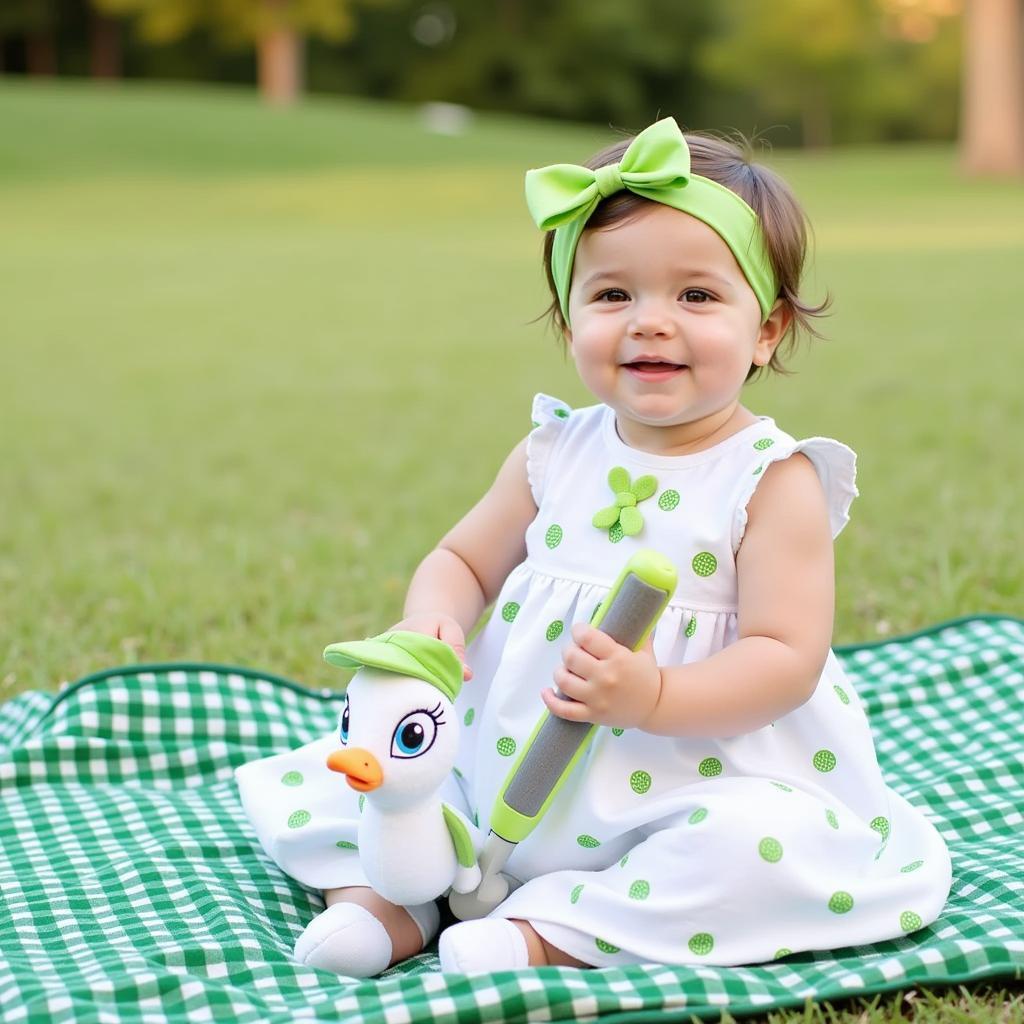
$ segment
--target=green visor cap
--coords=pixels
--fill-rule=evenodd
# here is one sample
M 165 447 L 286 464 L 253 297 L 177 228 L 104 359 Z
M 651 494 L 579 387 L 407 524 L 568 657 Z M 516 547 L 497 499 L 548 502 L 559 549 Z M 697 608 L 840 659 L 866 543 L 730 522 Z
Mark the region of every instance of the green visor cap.
M 431 684 L 443 693 L 453 703 L 461 690 L 463 674 L 462 665 L 452 647 L 436 638 L 415 632 L 399 630 L 385 633 L 364 640 L 334 643 L 326 647 L 323 656 L 328 663 L 344 668 L 372 667 L 420 679 Z

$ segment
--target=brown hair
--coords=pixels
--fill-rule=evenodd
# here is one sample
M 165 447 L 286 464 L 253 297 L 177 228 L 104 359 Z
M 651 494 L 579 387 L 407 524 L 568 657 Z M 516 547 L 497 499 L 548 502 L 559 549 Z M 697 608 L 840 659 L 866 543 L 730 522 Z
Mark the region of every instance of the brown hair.
M 685 137 L 690 153 L 691 171 L 717 182 L 740 196 L 756 213 L 761 223 L 769 258 L 778 284 L 778 297 L 790 310 L 792 318 L 781 343 L 773 353 L 766 369 L 787 373 L 779 351 L 791 352 L 802 334 L 821 338 L 812 318 L 824 315 L 832 301 L 827 295 L 820 305 L 809 305 L 800 299 L 799 290 L 806 255 L 808 226 L 806 215 L 786 182 L 766 166 L 753 163 L 750 144 L 740 137 L 739 143 L 705 134 L 687 133 Z M 652 201 L 625 190 L 600 202 L 588 220 L 586 230 L 606 229 L 635 217 Z M 565 327 L 551 270 L 551 259 L 554 231 L 548 231 L 544 240 L 543 261 L 552 301 L 544 312 L 561 338 Z M 592 170 L 620 161 L 632 138 L 626 138 L 602 150 L 584 164 Z M 761 367 L 752 366 L 747 379 L 756 376 Z

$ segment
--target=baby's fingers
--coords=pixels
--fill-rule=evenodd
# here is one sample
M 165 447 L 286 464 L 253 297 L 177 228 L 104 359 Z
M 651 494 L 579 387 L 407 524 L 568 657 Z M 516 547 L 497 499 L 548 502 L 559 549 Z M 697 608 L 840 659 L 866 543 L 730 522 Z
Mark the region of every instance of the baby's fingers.
M 442 620 L 439 625 L 437 635 L 440 640 L 452 647 L 463 666 L 463 676 L 465 682 L 472 678 L 472 670 L 465 660 L 465 653 L 466 649 L 464 633 L 457 623 Z
M 553 689 L 547 688 L 541 692 L 541 698 L 548 710 L 555 716 L 571 721 L 590 723 L 591 719 L 591 712 L 585 703 L 577 700 L 570 700 L 556 695 Z

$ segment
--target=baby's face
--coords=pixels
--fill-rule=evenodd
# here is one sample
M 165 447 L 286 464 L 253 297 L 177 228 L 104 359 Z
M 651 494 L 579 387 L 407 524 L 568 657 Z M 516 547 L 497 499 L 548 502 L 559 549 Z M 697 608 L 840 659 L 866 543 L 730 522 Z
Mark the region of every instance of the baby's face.
M 777 341 L 776 332 L 762 329 L 760 305 L 727 245 L 710 227 L 693 217 L 665 205 L 652 204 L 635 219 L 604 230 L 585 231 L 578 244 L 569 301 L 571 328 L 567 335 L 580 377 L 591 392 L 617 412 L 621 428 L 632 422 L 651 428 L 699 423 L 735 406 L 751 364 L 766 364 Z

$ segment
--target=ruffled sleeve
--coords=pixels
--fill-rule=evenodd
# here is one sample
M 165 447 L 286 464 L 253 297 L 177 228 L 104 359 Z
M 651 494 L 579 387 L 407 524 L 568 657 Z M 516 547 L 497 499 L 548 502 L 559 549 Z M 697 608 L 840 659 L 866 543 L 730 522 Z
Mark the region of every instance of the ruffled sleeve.
M 769 465 L 800 451 L 809 458 L 818 475 L 825 493 L 833 539 L 839 534 L 849 520 L 849 508 L 858 492 L 856 485 L 856 454 L 846 445 L 829 438 L 816 437 L 798 441 L 791 440 L 788 444 L 775 444 L 768 450 L 743 487 L 736 509 L 733 530 L 733 551 L 737 551 L 744 534 L 748 518 L 747 511 L 749 501 Z
M 532 411 L 532 429 L 527 440 L 527 475 L 532 494 L 538 509 L 541 504 L 545 479 L 552 455 L 566 434 L 566 428 L 571 412 L 570 407 L 563 401 L 541 393 L 534 396 Z

